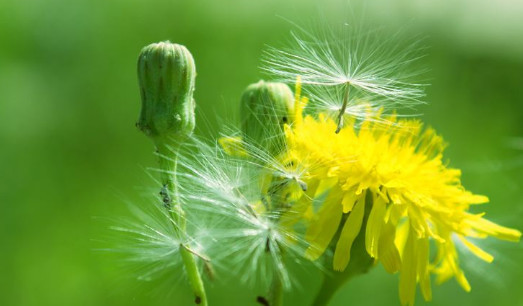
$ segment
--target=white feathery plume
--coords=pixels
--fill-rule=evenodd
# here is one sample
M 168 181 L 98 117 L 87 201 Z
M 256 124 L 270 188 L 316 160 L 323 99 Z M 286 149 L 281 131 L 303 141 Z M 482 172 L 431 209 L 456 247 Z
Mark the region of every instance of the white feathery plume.
M 211 264 L 219 267 L 227 266 L 229 271 L 233 271 L 241 280 L 250 284 L 268 285 L 274 277 L 279 278 L 285 288 L 289 289 L 294 281 L 286 264 L 286 260 L 299 260 L 307 246 L 303 236 L 291 229 L 279 225 L 278 221 L 282 214 L 293 208 L 269 209 L 259 211 L 259 205 L 263 205 L 262 192 L 260 184 L 260 174 L 264 172 L 295 182 L 299 181 L 300 172 L 289 171 L 266 152 L 258 148 L 249 147 L 248 151 L 257 158 L 237 158 L 227 155 L 218 147 L 194 139 L 194 147 L 179 155 L 179 174 L 180 197 L 184 207 L 192 207 L 186 210 L 188 221 L 197 219 L 200 226 L 192 232 L 195 239 L 205 246 Z
M 373 106 L 391 109 L 413 108 L 422 102 L 425 84 L 411 81 L 424 71 L 411 69 L 412 64 L 421 57 L 419 41 L 415 40 L 404 46 L 398 43 L 400 34 L 386 36 L 378 31 L 364 31 L 361 26 L 345 23 L 335 30 L 329 29 L 316 33 L 295 25 L 297 30 L 291 32 L 290 44 L 283 48 L 270 47 L 264 52 L 262 69 L 275 77 L 278 82 L 294 83 L 299 76 L 306 92 L 311 97 L 310 106 L 319 109 L 322 105 L 329 106 L 338 105 L 340 125 L 344 114 L 356 114 L 355 109 L 347 111 L 348 100 L 357 101 L 351 97 L 371 101 Z M 333 97 L 337 98 L 337 103 L 331 103 Z
M 183 241 L 176 232 L 173 221 L 165 209 L 155 201 L 154 203 L 145 203 L 139 207 L 136 203 L 129 203 L 127 206 L 130 214 L 123 218 L 112 220 L 109 228 L 112 232 L 109 237 L 112 241 L 110 247 L 100 250 L 110 252 L 118 255 L 122 266 L 131 269 L 138 279 L 144 281 L 152 281 L 165 276 L 182 275 L 174 272 L 182 268 L 182 260 L 179 254 L 179 249 Z

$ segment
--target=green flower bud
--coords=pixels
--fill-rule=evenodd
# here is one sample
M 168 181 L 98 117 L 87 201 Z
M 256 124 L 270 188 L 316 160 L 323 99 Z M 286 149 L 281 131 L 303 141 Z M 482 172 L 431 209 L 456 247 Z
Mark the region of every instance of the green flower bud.
M 195 126 L 195 118 L 194 113 L 195 103 L 193 97 L 196 73 L 193 57 L 186 47 L 168 41 L 150 44 L 142 49 L 138 59 L 138 75 L 142 104 L 140 117 L 137 123 L 138 128 L 154 140 L 156 144 L 172 141 L 178 141 L 192 134 Z
M 285 139 L 283 131 L 283 125 L 292 123 L 294 120 L 294 97 L 292 91 L 286 84 L 280 83 L 266 82 L 262 80 L 257 83 L 249 85 L 242 95 L 240 108 L 241 128 L 247 142 L 252 142 L 267 149 L 270 154 L 279 154 L 285 146 Z

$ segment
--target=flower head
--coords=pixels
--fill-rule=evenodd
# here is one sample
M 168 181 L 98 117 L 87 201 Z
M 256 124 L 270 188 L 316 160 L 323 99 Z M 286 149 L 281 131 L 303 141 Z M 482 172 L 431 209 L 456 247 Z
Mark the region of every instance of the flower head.
M 321 113 L 317 118 L 307 116 L 286 129 L 289 150 L 286 158 L 306 168 L 307 172 L 303 179 L 313 195 L 306 210 L 311 215 L 306 237 L 311 245 L 305 254 L 313 260 L 323 254 L 330 244 L 334 243 L 333 269 L 343 271 L 349 263 L 353 242 L 360 232 L 364 233 L 366 252 L 382 264 L 389 273 L 400 271 L 400 297 L 402 304 L 413 304 L 416 284 L 419 283 L 425 300 L 431 299 L 430 274 L 436 274 L 438 283 L 454 276 L 466 292 L 471 289 L 458 263 L 458 258 L 453 237 L 457 237 L 473 254 L 490 263 L 494 258 L 474 244 L 473 239 L 483 239 L 490 236 L 503 240 L 518 241 L 521 235 L 519 231 L 500 226 L 483 218 L 483 214 L 473 214 L 467 211 L 471 205 L 489 202 L 487 197 L 471 193 L 460 184 L 460 170 L 448 168 L 442 161 L 442 155 L 445 144 L 432 128 L 424 128 L 418 120 L 402 120 L 397 124 L 379 125 L 371 118 L 364 121 L 358 131 L 350 121 L 338 134 L 331 133 L 337 123 Z M 431 261 L 429 257 L 429 241 L 434 241 L 438 255 Z M 324 199 L 318 210 L 314 208 L 312 199 Z M 389 117 L 387 121 L 396 122 L 397 118 Z M 339 230 L 341 231 L 336 241 L 332 241 Z

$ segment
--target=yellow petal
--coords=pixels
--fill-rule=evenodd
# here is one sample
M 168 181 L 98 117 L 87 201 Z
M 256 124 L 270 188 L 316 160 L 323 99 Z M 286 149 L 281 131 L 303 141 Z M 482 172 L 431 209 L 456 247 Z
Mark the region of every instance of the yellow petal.
M 469 220 L 470 223 L 477 231 L 482 232 L 495 237 L 499 239 L 516 242 L 520 240 L 521 236 L 521 232 L 517 230 L 504 227 L 482 218 L 475 220 Z
M 471 287 L 462 270 L 458 268 L 458 269 L 455 276 L 457 281 L 460 285 L 466 292 L 470 292 L 471 291 Z
M 405 248 L 406 242 L 409 235 L 409 227 L 410 229 L 409 223 L 411 223 L 407 220 L 399 225 L 396 232 L 394 243 L 396 247 L 399 251 L 403 263 L 403 252 Z
M 458 239 L 475 255 L 481 259 L 489 263 L 491 263 L 494 259 L 494 257 L 466 239 L 461 235 L 457 235 Z
M 417 260 L 417 276 L 420 283 L 420 288 L 425 301 L 429 301 L 432 299 L 432 295 L 430 279 L 430 274 L 428 269 L 429 251 L 429 242 L 428 238 L 420 238 L 422 239 L 417 239 L 415 245 L 416 249 L 415 249 Z
M 279 224 L 283 227 L 289 228 L 305 218 L 305 214 L 311 205 L 311 200 L 307 197 L 302 197 L 293 204 L 291 208 L 284 212 L 280 219 Z
M 242 138 L 238 136 L 228 136 L 226 137 L 222 137 L 218 139 L 218 142 L 226 154 L 237 157 L 247 157 L 248 155 L 247 151 L 244 149 L 243 144 Z
M 266 208 L 262 201 L 257 201 L 253 203 L 252 202 L 251 206 L 254 211 L 258 214 L 262 214 L 266 212 Z
M 345 223 L 336 246 L 333 261 L 333 266 L 334 270 L 339 271 L 343 271 L 347 266 L 350 260 L 350 254 L 351 248 L 355 238 L 357 237 L 360 231 L 363 219 L 365 208 L 365 196 L 362 196 L 355 205 L 354 209 L 350 214 Z
M 396 228 L 390 223 L 386 223 L 382 228 L 382 232 L 379 243 L 380 245 L 378 252 L 380 261 L 384 267 L 387 272 L 392 273 L 398 272 L 401 266 L 401 261 L 399 253 L 394 242 Z
M 375 198 L 367 223 L 365 237 L 365 241 L 366 249 L 369 255 L 374 258 L 378 258 L 378 252 L 379 240 L 381 233 L 381 229 L 384 222 L 384 218 L 386 211 L 386 205 L 384 200 L 380 197 L 375 197 Z
M 414 252 L 414 241 L 415 237 L 414 230 L 409 227 L 409 231 L 407 233 L 407 238 L 403 252 L 402 265 L 400 273 L 399 288 L 400 301 L 402 305 L 412 305 L 414 304 L 416 289 L 416 279 L 417 275 L 416 270 L 416 258 Z
M 331 177 L 333 178 L 329 178 L 323 179 L 320 181 L 315 193 L 314 198 L 316 198 L 320 196 L 330 189 L 335 186 L 338 181 L 337 177 Z
M 342 200 L 343 212 L 346 213 L 350 212 L 353 208 L 355 203 L 358 199 L 358 198 L 363 197 L 360 195 L 356 195 L 355 192 L 351 191 L 346 191 L 348 192 L 345 192 Z
M 342 215 L 342 208 L 340 204 L 341 191 L 337 188 L 332 188 L 317 214 L 314 218 L 306 233 L 305 239 L 312 245 L 307 250 L 305 256 L 311 260 L 317 259 L 325 250 L 338 228 Z

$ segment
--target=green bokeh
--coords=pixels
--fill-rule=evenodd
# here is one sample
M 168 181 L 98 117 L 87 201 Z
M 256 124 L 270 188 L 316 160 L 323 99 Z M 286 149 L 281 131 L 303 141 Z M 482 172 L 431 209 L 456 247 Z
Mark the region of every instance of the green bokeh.
M 241 93 L 245 86 L 262 78 L 259 59 L 265 44 L 276 45 L 285 40 L 292 25 L 277 15 L 300 23 L 347 13 L 346 1 L 267 0 L 188 1 L 88 0 L 9 0 L 0 2 L 0 201 L 1 208 L 0 305 L 190 305 L 190 296 L 181 281 L 176 290 L 165 286 L 155 291 L 156 284 L 139 284 L 107 257 L 93 251 L 104 226 L 92 217 L 124 214 L 122 199 L 138 200 L 137 186 L 152 186 L 142 168 L 154 165 L 151 142 L 134 127 L 140 106 L 135 69 L 137 54 L 143 45 L 166 39 L 186 45 L 192 52 L 197 64 L 197 91 L 199 135 L 210 135 L 224 119 L 234 119 Z M 511 137 L 523 136 L 523 22 L 519 20 L 523 7 L 516 2 L 502 1 L 508 5 L 463 1 L 377 1 L 367 6 L 368 18 L 394 33 L 400 27 L 427 37 L 424 44 L 430 47 L 422 61 L 429 70 L 428 104 L 420 108 L 426 122 L 436 128 L 450 144 L 447 153 L 451 166 L 463 168 L 463 183 L 472 191 L 488 195 L 492 203 L 475 210 L 486 210 L 488 219 L 523 230 L 523 152 L 506 144 Z M 433 305 L 523 305 L 523 243 L 513 244 L 493 241 L 488 244 L 497 259 L 492 265 L 484 264 L 466 254 L 461 258 L 473 289 L 471 293 L 464 293 L 454 280 L 434 288 Z M 379 267 L 345 287 L 332 301 L 332 305 L 398 305 L 397 275 L 389 275 Z M 230 280 L 228 284 L 209 285 L 212 305 L 255 305 L 253 298 L 260 291 Z M 300 273 L 301 287 L 285 297 L 291 305 L 305 305 L 319 285 L 318 274 Z M 418 293 L 418 305 L 425 305 Z

